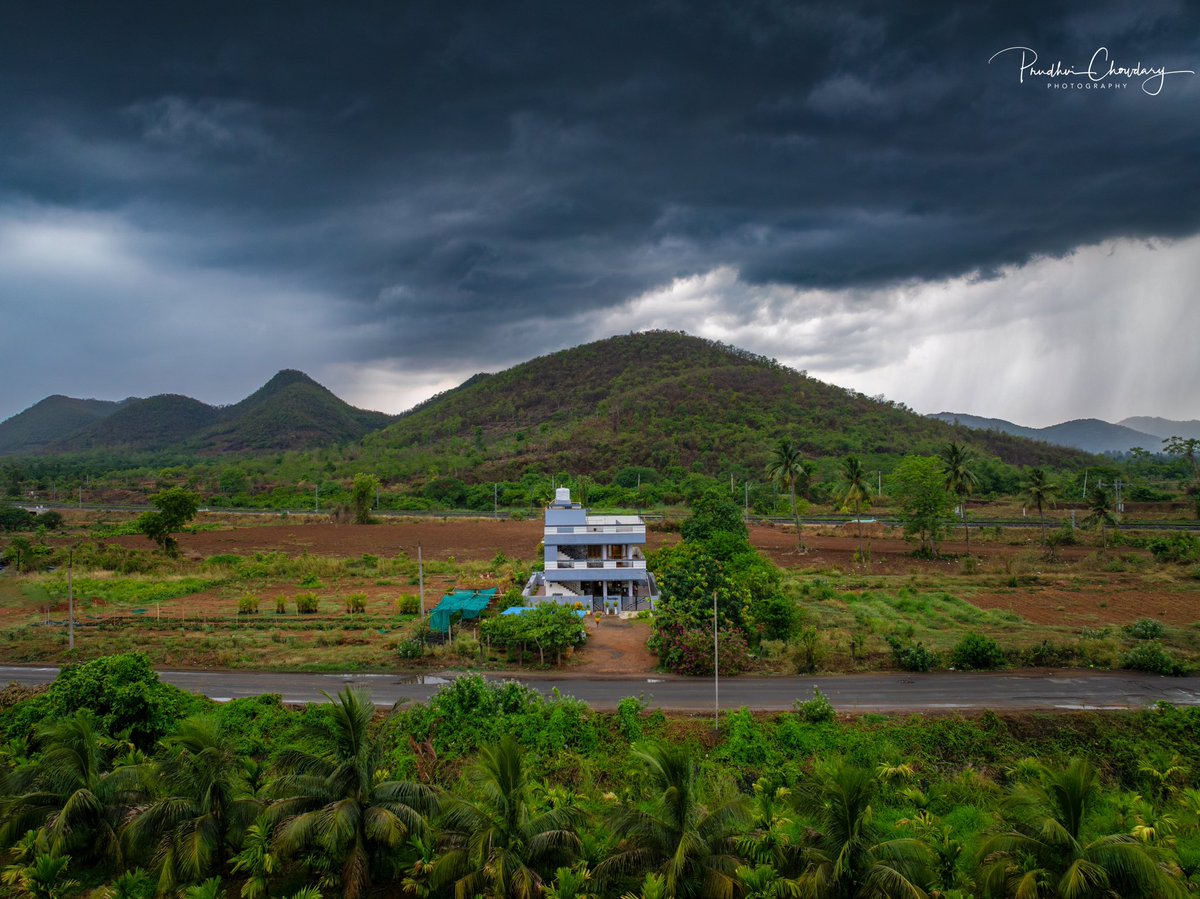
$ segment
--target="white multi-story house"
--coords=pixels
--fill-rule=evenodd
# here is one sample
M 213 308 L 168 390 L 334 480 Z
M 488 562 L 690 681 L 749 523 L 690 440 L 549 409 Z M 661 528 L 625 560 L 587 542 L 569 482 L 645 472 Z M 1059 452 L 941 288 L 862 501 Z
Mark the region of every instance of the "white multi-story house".
M 557 488 L 553 503 L 546 508 L 544 532 L 544 571 L 534 573 L 523 592 L 528 603 L 554 602 L 573 605 L 578 604 L 593 611 L 612 614 L 653 609 L 658 598 L 658 589 L 641 549 L 646 541 L 646 528 L 641 518 L 633 515 L 591 515 L 579 504 L 571 501 L 569 488 Z

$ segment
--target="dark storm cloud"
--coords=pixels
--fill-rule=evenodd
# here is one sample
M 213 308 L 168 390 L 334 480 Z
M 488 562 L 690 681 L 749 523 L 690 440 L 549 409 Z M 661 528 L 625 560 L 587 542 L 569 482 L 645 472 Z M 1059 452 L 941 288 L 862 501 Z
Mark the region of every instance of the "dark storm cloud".
M 1071 14 L 1048 4 L 664 4 L 11 4 L 0 30 L 0 214 L 23 222 L 32 209 L 89 216 L 153 236 L 146 265 L 177 274 L 177 303 L 207 304 L 214 271 L 228 290 L 269 283 L 271 309 L 292 288 L 314 327 L 342 331 L 325 362 L 389 358 L 423 365 L 537 324 L 542 340 L 570 344 L 572 323 L 669 282 L 727 266 L 745 283 L 839 290 L 994 272 L 1105 239 L 1187 236 L 1200 226 L 1199 78 L 1172 77 L 1157 97 L 1140 90 L 1055 91 L 1019 77 L 1013 53 L 987 64 L 997 50 L 1018 45 L 1036 48 L 1043 62 L 1083 64 L 1101 44 L 1121 62 L 1189 69 L 1200 63 L 1200 17 L 1181 4 L 1095 4 Z M 87 304 L 89 297 L 31 277 L 21 283 L 25 302 Z M 504 361 L 530 356 L 528 346 L 493 347 Z

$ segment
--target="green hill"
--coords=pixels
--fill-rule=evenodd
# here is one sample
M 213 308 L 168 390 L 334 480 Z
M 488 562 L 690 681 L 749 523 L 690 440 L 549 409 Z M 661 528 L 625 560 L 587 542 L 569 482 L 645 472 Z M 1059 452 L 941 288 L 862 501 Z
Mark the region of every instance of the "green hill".
M 233 406 L 218 408 L 182 395 L 161 395 L 111 404 L 52 397 L 0 425 L 0 439 L 7 435 L 17 448 L 0 452 L 15 453 L 84 453 L 117 449 L 136 452 L 169 451 L 186 456 L 231 452 L 300 450 L 353 442 L 393 420 L 383 413 L 355 409 L 300 371 L 282 370 L 255 393 Z M 92 405 L 82 407 L 91 417 L 59 415 L 52 419 L 39 406 L 54 410 L 73 410 L 80 404 L 98 403 L 102 417 Z M 29 435 L 51 434 L 31 443 Z
M 113 414 L 125 404 L 136 401 L 131 399 L 118 402 L 53 395 L 0 423 L 0 455 L 15 455 L 41 452 L 69 435 Z
M 264 387 L 237 404 L 222 410 L 220 423 L 206 431 L 201 438 L 205 451 L 247 451 L 309 448 L 351 442 L 385 426 L 392 418 L 382 413 L 357 409 L 344 402 L 326 388 L 299 371 L 285 370 L 275 375 Z
M 84 452 L 100 449 L 116 449 L 154 451 L 174 448 L 191 440 L 196 434 L 216 422 L 218 410 L 199 401 L 182 395 L 163 394 L 131 402 L 109 416 L 55 443 L 49 448 L 58 452 Z
M 722 344 L 673 332 L 649 332 L 615 337 L 534 359 L 491 376 L 476 378 L 409 411 L 387 429 L 365 439 L 369 448 L 395 454 L 397 475 L 433 465 L 473 481 L 514 479 L 529 467 L 593 474 L 616 471 L 626 466 L 683 467 L 714 474 L 745 467 L 761 468 L 774 441 L 785 436 L 796 440 L 804 453 L 817 458 L 855 453 L 870 457 L 934 452 L 953 438 L 1012 464 L 1085 465 L 1091 457 L 1077 451 L 1002 434 L 974 431 L 926 418 L 898 404 L 873 399 L 819 381 L 767 359 Z

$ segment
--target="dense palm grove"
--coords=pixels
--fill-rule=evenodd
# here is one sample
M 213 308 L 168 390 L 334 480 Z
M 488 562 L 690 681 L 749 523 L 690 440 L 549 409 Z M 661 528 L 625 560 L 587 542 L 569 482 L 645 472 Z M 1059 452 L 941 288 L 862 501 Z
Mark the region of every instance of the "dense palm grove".
M 1200 714 L 1167 708 L 1127 716 L 838 723 L 819 696 L 786 715 L 758 719 L 743 710 L 725 715 L 719 735 L 705 722 L 666 718 L 627 698 L 616 713 L 596 713 L 568 698 L 543 699 L 524 687 L 462 677 L 431 701 L 379 715 L 366 694 L 347 689 L 322 706 L 287 712 L 275 696 L 216 705 L 165 686 L 139 656 L 117 656 L 67 669 L 48 691 L 16 699 L 12 689 L 0 717 L 5 736 L 1 838 L 8 853 L 3 885 L 12 896 L 203 897 L 379 896 L 580 899 L 590 896 L 654 897 L 1122 897 L 1183 895 L 1200 887 L 1200 792 L 1192 788 Z

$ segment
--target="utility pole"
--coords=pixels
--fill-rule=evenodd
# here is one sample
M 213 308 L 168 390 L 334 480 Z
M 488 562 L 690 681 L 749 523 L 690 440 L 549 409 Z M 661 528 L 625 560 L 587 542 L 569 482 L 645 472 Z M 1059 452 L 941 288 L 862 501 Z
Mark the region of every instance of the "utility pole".
M 714 730 L 719 731 L 719 638 L 717 604 L 717 593 L 714 589 L 713 596 L 714 645 Z
M 314 513 L 319 513 L 319 485 L 314 485 Z
M 75 648 L 75 627 L 73 593 L 73 559 L 74 547 L 69 547 L 68 579 L 68 627 L 69 649 L 72 650 Z
M 1081 494 L 1081 499 L 1086 500 L 1088 472 L 1085 468 L 1085 475 L 1083 484 L 1083 488 Z

